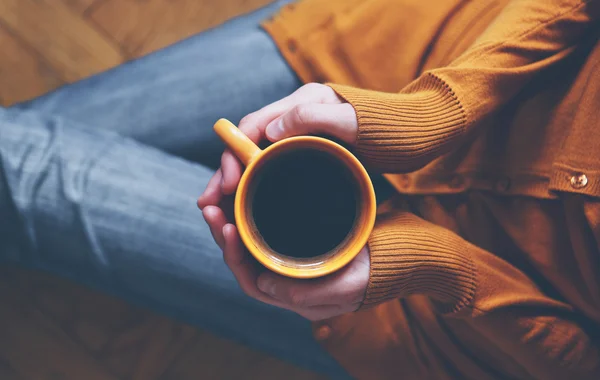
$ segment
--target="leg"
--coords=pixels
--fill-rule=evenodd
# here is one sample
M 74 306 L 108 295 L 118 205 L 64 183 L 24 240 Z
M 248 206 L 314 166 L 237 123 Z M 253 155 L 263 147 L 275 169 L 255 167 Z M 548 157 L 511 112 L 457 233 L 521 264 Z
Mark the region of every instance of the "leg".
M 52 272 L 232 338 L 309 368 L 335 376 L 345 377 L 343 372 L 312 338 L 308 321 L 290 313 L 261 304 L 245 296 L 238 288 L 195 205 L 195 199 L 213 172 L 201 166 L 145 146 L 110 131 L 77 127 L 74 123 L 60 118 L 47 118 L 31 111 L 0 110 L 0 212 L 7 223 L 0 225 L 1 259 Z
M 143 58 L 125 64 L 107 72 L 64 87 L 35 100 L 14 106 L 22 110 L 34 110 L 39 113 L 58 116 L 92 128 L 108 128 L 144 143 L 195 161 L 216 166 L 223 146 L 211 129 L 217 119 L 224 117 L 236 123 L 245 115 L 288 95 L 302 84 L 287 64 L 266 32 L 258 24 L 290 0 L 280 0 L 252 13 L 230 21 L 214 29 L 207 31 Z

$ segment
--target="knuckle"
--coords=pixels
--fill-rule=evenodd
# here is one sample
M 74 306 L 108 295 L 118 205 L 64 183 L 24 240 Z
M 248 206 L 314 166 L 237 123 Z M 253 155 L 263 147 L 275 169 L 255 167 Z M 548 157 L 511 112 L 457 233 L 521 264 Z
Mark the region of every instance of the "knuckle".
M 304 306 L 306 302 L 306 298 L 305 294 L 296 288 L 291 288 L 288 292 L 287 298 L 288 298 L 290 304 L 294 306 Z
M 338 104 L 343 103 L 343 102 L 334 90 L 328 87 L 328 92 L 324 93 L 322 98 L 321 99 L 321 103 L 326 104 Z M 353 107 L 352 110 L 354 110 Z
M 315 82 L 311 83 L 308 83 L 304 85 L 297 90 L 297 93 L 302 95 L 306 97 L 307 98 L 312 98 L 314 99 L 315 97 L 319 98 L 323 93 L 323 89 L 329 87 Z
M 309 83 L 308 83 L 303 86 L 307 91 L 317 91 L 321 90 L 325 87 L 328 87 L 321 84 L 313 82 Z
M 240 131 L 249 136 L 252 136 L 255 132 L 257 127 L 255 123 L 256 119 L 255 120 L 254 114 L 250 114 L 242 119 L 242 121 L 240 121 L 239 128 Z
M 223 169 L 224 165 L 226 168 L 228 160 L 231 160 L 233 156 L 233 153 L 228 149 L 230 148 L 225 148 L 225 149 L 221 156 L 221 171 L 220 175 L 224 174 L 223 173 Z M 217 175 L 217 173 L 214 174 Z
M 240 127 L 245 126 L 243 125 L 248 125 L 251 123 L 254 116 L 254 113 L 251 113 L 243 117 L 240 121 Z
M 313 100 L 319 103 L 333 103 L 331 102 L 337 103 L 339 99 L 335 91 L 330 87 L 326 85 L 318 83 L 310 83 L 305 85 L 305 91 L 314 95 Z
M 258 128 L 256 124 L 256 119 L 253 118 L 248 120 L 246 123 L 242 124 L 240 122 L 239 130 L 243 132 L 246 135 L 251 138 L 255 137 L 258 133 Z M 232 155 L 233 157 L 233 152 Z
M 292 115 L 294 123 L 300 125 L 309 124 L 311 120 L 311 115 L 310 108 L 305 105 L 297 105 L 292 111 Z

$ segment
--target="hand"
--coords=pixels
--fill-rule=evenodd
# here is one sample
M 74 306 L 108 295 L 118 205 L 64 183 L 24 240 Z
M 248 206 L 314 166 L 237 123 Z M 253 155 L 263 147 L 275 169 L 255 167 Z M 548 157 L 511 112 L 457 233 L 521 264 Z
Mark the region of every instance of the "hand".
M 351 145 L 355 144 L 358 131 L 357 117 L 353 107 L 344 101 L 328 86 L 314 83 L 305 85 L 289 96 L 280 100 L 244 117 L 239 124 L 239 129 L 257 144 L 267 139 L 273 143 L 287 137 L 320 133 L 327 134 Z M 198 200 L 198 206 L 202 209 L 209 205 L 219 206 L 224 195 L 230 195 L 234 193 L 241 177 L 242 165 L 229 149 L 225 149 L 221 159 L 221 167 L 215 174 Z
M 238 234 L 237 228 L 232 224 L 226 222 L 224 214 L 216 206 L 208 206 L 204 211 L 205 218 L 210 226 L 214 238 L 219 242 L 224 254 L 224 260 L 236 278 L 241 288 L 247 295 L 265 303 L 290 310 L 312 321 L 323 320 L 357 310 L 364 298 L 369 279 L 370 267 L 369 253 L 366 246 L 350 264 L 333 274 L 322 278 L 307 280 L 300 280 L 284 277 L 262 268 L 253 258 L 243 245 Z
M 230 151 L 226 150 L 223 154 L 220 168 L 209 182 L 204 192 L 197 201 L 211 230 L 214 239 L 224 252 L 225 260 L 245 292 L 249 295 L 264 302 L 291 310 L 311 320 L 323 319 L 356 310 L 363 299 L 369 276 L 369 256 L 366 246 L 354 261 L 336 274 L 315 280 L 295 280 L 283 277 L 262 269 L 242 245 L 236 227 L 232 224 L 233 216 L 231 212 L 234 193 L 241 177 L 242 165 Z M 287 137 L 319 133 L 323 133 L 339 139 L 350 145 L 355 143 L 358 130 L 356 114 L 352 106 L 341 100 L 330 87 L 317 84 L 308 84 L 287 97 L 245 117 L 240 123 L 239 128 L 256 143 L 266 139 L 275 142 Z

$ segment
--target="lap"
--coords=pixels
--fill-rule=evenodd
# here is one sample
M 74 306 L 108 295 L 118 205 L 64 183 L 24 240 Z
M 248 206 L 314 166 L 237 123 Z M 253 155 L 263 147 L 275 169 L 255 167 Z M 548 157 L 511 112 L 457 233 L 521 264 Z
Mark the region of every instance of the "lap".
M 214 167 L 218 164 L 219 155 L 224 146 L 212 131 L 212 124 L 222 116 L 236 123 L 245 115 L 288 95 L 302 84 L 280 54 L 273 41 L 259 24 L 289 0 L 275 2 L 250 14 L 235 19 L 142 58 L 132 61 L 106 72 L 67 86 L 34 100 L 15 106 L 20 109 L 32 110 L 49 115 L 57 115 L 86 127 L 109 129 L 165 151 Z
M 195 164 L 191 160 L 215 166 L 223 147 L 212 131 L 212 123 L 222 116 L 236 122 L 243 116 L 294 91 L 301 84 L 279 54 L 274 44 L 258 24 L 286 1 L 279 1 L 272 5 L 150 55 L 7 110 L 0 108 L 0 212 L 7 223 L 0 223 L 0 260 L 51 272 L 257 348 L 299 365 L 345 379 L 344 370 L 313 340 L 309 321 L 292 313 L 260 303 L 244 295 L 226 266 L 195 203 L 213 172 L 205 165 Z
M 59 117 L 50 117 L 30 111 L 0 110 L 0 175 L 5 183 L 0 192 L 9 198 L 14 215 L 9 216 L 13 222 L 19 220 L 22 237 L 12 236 L 17 249 L 5 250 L 0 257 L 25 266 L 49 271 L 179 319 L 240 341 L 306 367 L 333 374 L 344 374 L 312 338 L 309 322 L 294 314 L 259 303 L 243 294 L 222 259 L 221 252 L 212 240 L 209 230 L 195 206 L 195 200 L 212 174 L 211 170 L 103 129 L 80 128 L 77 124 Z M 0 207 L 7 209 L 4 201 Z

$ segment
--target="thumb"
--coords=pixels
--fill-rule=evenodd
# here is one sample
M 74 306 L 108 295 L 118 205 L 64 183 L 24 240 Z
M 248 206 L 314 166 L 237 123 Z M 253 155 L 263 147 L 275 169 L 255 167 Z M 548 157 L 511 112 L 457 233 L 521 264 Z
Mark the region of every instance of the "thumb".
M 353 107 L 346 102 L 345 104 L 305 104 L 296 106 L 284 114 L 267 125 L 265 133 L 267 137 L 272 143 L 288 137 L 321 133 L 330 135 L 350 144 L 354 144 L 358 133 L 358 126 L 356 114 Z

